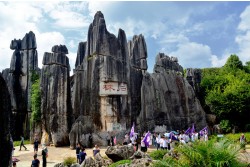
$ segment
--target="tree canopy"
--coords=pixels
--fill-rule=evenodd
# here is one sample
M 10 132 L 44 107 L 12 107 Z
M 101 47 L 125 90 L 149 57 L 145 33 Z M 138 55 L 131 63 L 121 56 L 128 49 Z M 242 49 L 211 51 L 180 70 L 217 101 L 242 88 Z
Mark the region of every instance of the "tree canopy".
M 204 69 L 202 71 L 202 75 L 201 88 L 203 91 L 203 95 L 201 101 L 203 101 L 204 108 L 210 112 L 215 114 L 220 121 L 225 122 L 225 120 L 228 120 L 229 124 L 239 126 L 242 130 L 248 122 L 249 125 L 250 110 L 249 112 L 250 106 L 250 74 L 247 66 L 243 67 L 242 63 L 237 55 L 231 55 L 224 66 L 220 68 L 216 68 Z

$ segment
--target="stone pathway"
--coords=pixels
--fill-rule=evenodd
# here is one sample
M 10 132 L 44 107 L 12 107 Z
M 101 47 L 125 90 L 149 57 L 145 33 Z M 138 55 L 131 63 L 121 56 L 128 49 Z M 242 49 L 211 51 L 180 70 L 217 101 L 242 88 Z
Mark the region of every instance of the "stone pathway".
M 48 154 L 47 163 L 47 167 L 54 167 L 54 165 L 58 163 L 63 162 L 64 158 L 69 157 L 75 157 L 75 150 L 71 150 L 69 147 L 47 147 L 49 152 Z M 33 151 L 33 145 L 29 144 L 30 145 L 24 145 L 27 147 L 27 151 L 24 151 L 24 148 L 22 148 L 22 151 L 19 151 L 19 147 L 15 147 L 14 156 L 15 157 L 21 161 L 17 162 L 17 167 L 30 167 L 31 163 L 31 162 L 33 159 L 34 152 Z M 247 146 L 246 152 L 244 153 L 240 153 L 240 158 L 244 161 L 250 163 L 250 146 Z M 41 167 L 42 165 L 41 146 L 38 151 L 38 158 L 40 161 Z M 92 149 L 86 149 L 87 157 L 91 156 L 92 158 L 93 156 L 93 154 Z M 100 149 L 100 154 L 103 156 L 107 156 L 105 155 L 106 147 L 105 149 L 104 147 Z M 154 148 L 150 148 L 149 151 L 155 150 Z
M 63 159 L 67 157 L 76 157 L 75 152 L 75 150 L 72 150 L 68 147 L 48 147 L 47 146 L 48 150 L 47 167 L 54 167 L 54 165 L 58 163 L 63 162 Z M 17 167 L 30 167 L 32 162 L 34 153 L 33 150 L 33 145 L 29 144 L 30 145 L 25 145 L 27 148 L 26 152 L 23 146 L 21 151 L 19 151 L 19 147 L 15 147 L 14 156 L 12 157 L 15 157 L 21 161 L 17 162 Z M 40 166 L 42 166 L 42 161 L 41 150 L 42 152 L 41 146 L 38 150 L 38 158 L 40 161 Z M 86 149 L 87 156 L 92 156 L 93 158 L 93 154 L 92 149 Z M 100 151 L 101 155 L 104 156 L 105 156 L 105 154 L 106 148 L 101 148 Z

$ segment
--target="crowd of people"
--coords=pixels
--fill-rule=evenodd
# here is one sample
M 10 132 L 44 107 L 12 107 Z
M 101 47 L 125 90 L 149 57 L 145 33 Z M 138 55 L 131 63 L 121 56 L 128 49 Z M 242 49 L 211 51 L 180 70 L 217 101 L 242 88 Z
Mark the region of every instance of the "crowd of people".
M 179 142 L 179 144 L 186 144 L 190 142 L 194 142 L 197 140 L 204 141 L 208 141 L 208 134 L 207 127 L 196 133 L 192 128 L 185 131 L 174 131 L 163 133 L 155 133 L 151 134 L 150 132 L 144 132 L 140 137 L 140 134 L 134 132 L 134 128 L 132 128 L 130 133 L 129 133 L 124 136 L 123 145 L 133 145 L 135 151 L 138 151 L 139 147 L 142 152 L 147 152 L 148 147 L 155 147 L 157 150 L 160 149 L 172 150 L 176 142 Z M 87 155 L 84 146 L 77 142 L 76 147 L 76 153 L 77 163 L 81 164 L 85 159 Z M 33 145 L 34 151 L 33 159 L 31 163 L 31 167 L 40 167 L 40 162 L 37 156 L 39 146 L 39 142 L 37 138 L 36 138 Z M 42 158 L 43 162 L 42 167 L 46 167 L 48 154 L 48 150 L 44 143 L 42 145 Z M 109 136 L 106 138 L 108 146 L 112 146 L 116 145 L 116 137 Z M 243 133 L 239 139 L 241 146 L 245 151 L 246 138 Z M 93 157 L 100 152 L 100 148 L 96 144 L 93 149 Z M 21 137 L 20 148 L 19 150 L 20 152 L 22 147 L 24 147 L 26 151 L 27 149 L 24 144 L 24 139 L 22 135 Z M 13 167 L 16 167 L 16 163 L 17 162 L 13 161 Z M 91 138 L 92 141 L 92 135 Z

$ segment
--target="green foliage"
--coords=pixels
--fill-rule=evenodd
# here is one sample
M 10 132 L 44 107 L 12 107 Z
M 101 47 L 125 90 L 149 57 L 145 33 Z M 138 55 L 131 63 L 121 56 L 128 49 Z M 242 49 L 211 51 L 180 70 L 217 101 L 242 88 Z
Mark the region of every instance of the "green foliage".
M 37 79 L 32 85 L 31 102 L 32 115 L 31 116 L 31 122 L 40 122 L 41 120 L 41 96 L 40 83 L 40 79 Z
M 220 128 L 221 128 L 223 132 L 228 133 L 230 132 L 232 128 L 231 129 L 231 125 L 229 121 L 230 120 L 221 120 L 220 123 Z
M 152 166 L 159 167 L 163 166 L 180 167 L 195 167 L 199 166 L 208 167 L 214 167 L 221 166 L 219 167 L 229 166 L 238 167 L 243 166 L 246 164 L 242 164 L 237 158 L 238 155 L 240 150 L 239 145 L 236 145 L 232 142 L 228 140 L 224 139 L 217 142 L 213 141 L 215 140 L 210 140 L 206 142 L 202 142 L 198 141 L 194 143 L 190 146 L 191 145 L 179 145 L 176 149 L 178 153 L 178 157 L 172 157 L 170 156 L 163 160 L 154 162 Z
M 22 141 L 15 141 L 13 142 L 14 146 L 14 147 L 19 146 L 20 146 L 21 142 Z M 30 144 L 30 140 L 24 140 L 24 145 L 29 144 Z
M 225 63 L 224 68 L 227 68 L 225 69 L 230 70 L 243 69 L 243 65 L 238 56 L 234 54 L 235 55 L 231 55 L 227 60 L 226 65 Z
M 220 120 L 228 120 L 232 125 L 236 125 L 243 129 L 248 122 L 247 118 L 250 116 L 250 112 L 248 111 L 250 107 L 249 100 L 250 102 L 250 85 L 249 87 L 250 79 L 250 74 L 243 70 L 241 61 L 239 59 L 236 55 L 231 55 L 224 67 L 220 68 L 211 68 L 203 69 L 202 72 L 201 91 L 202 89 L 201 103 L 205 109 L 207 113 L 212 113 L 216 114 L 217 118 Z
M 130 165 L 132 161 L 130 160 L 122 160 L 118 161 L 108 166 L 111 167 L 116 167 L 123 164 L 127 164 Z
M 69 167 L 73 164 L 76 163 L 76 158 L 74 157 L 66 157 L 65 159 L 64 157 L 63 163 L 64 165 Z
M 249 61 L 244 64 L 247 64 L 243 67 L 246 72 L 249 73 L 250 73 L 250 61 Z
M 231 134 L 226 134 L 225 137 L 226 138 L 233 142 L 240 144 L 239 143 L 239 139 L 242 133 L 234 133 L 236 134 L 229 133 Z M 245 136 L 248 144 L 250 144 L 250 132 L 246 133 L 244 133 Z
M 164 155 L 169 152 L 167 151 L 169 150 L 158 150 L 154 151 L 153 150 L 150 154 L 149 152 L 150 157 L 155 160 L 159 160 L 163 159 Z
M 37 80 L 39 79 L 39 75 L 34 69 L 31 73 L 31 82 L 33 83 Z

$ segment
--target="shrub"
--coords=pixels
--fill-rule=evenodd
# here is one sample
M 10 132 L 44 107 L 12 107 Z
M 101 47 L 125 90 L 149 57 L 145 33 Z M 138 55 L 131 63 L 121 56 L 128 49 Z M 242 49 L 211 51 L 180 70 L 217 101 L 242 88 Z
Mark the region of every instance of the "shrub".
M 245 127 L 245 131 L 250 131 L 250 124 L 246 124 Z
M 231 141 L 234 142 L 239 143 L 239 139 L 242 133 L 231 134 L 230 132 L 230 134 L 226 134 L 225 137 Z M 248 132 L 249 133 L 244 133 L 245 136 L 247 141 L 247 144 L 250 144 L 250 133 Z
M 221 128 L 223 132 L 227 133 L 231 131 L 231 125 L 229 121 L 230 120 L 221 120 L 220 123 L 220 128 Z
M 122 160 L 118 161 L 108 166 L 111 167 L 116 167 L 123 164 L 129 164 L 127 165 L 131 164 L 131 160 Z
M 157 160 L 162 160 L 165 154 L 168 153 L 168 150 L 158 150 L 154 151 L 150 153 L 149 154 L 152 159 Z
M 67 157 L 65 158 L 64 159 L 63 164 L 66 166 L 70 167 L 72 164 L 76 163 L 76 158 L 74 157 Z

